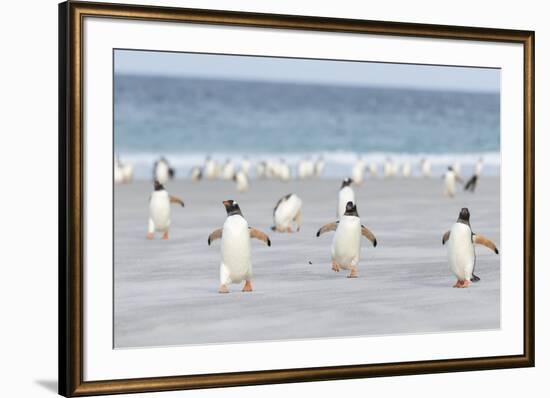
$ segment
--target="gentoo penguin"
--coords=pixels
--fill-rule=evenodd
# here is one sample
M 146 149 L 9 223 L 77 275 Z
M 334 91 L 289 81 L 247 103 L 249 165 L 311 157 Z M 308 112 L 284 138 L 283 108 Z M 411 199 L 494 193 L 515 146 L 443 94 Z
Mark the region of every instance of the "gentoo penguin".
M 305 179 L 307 176 L 307 169 L 306 171 L 307 165 L 306 167 L 305 159 L 301 159 L 298 163 L 297 168 L 297 175 L 299 179 Z
M 236 185 L 238 192 L 244 192 L 248 190 L 249 186 L 248 178 L 244 171 L 240 170 L 234 175 L 234 180 L 236 183 Z
M 459 288 L 464 288 L 468 287 L 471 281 L 476 282 L 481 279 L 473 274 L 476 263 L 476 257 L 474 244 L 479 244 L 485 246 L 497 254 L 500 253 L 493 242 L 482 236 L 472 232 L 470 224 L 470 214 L 468 208 L 462 208 L 456 223 L 452 227 L 452 228 L 443 235 L 442 244 L 447 243 L 448 259 L 450 270 L 457 278 L 457 283 L 452 287 Z
M 245 175 L 248 176 L 249 176 L 250 171 L 251 167 L 251 163 L 249 159 L 245 156 L 241 163 L 241 167 L 240 168 Z
M 464 187 L 464 190 L 467 191 L 474 192 L 477 185 L 478 176 L 477 174 L 473 174 L 469 180 L 466 183 Z
M 351 187 L 353 180 L 349 178 L 347 178 L 342 181 L 342 184 L 339 193 L 338 205 L 337 212 L 337 216 L 339 220 L 344 214 L 346 210 L 346 206 L 349 201 L 355 203 L 355 195 L 353 190 Z
M 234 178 L 235 174 L 235 167 L 233 163 L 230 159 L 227 159 L 222 169 L 222 178 L 226 180 L 231 180 Z
M 421 171 L 421 175 L 424 177 L 431 177 L 431 163 L 428 159 L 424 158 L 422 158 L 420 164 Z
M 372 177 L 374 177 L 378 175 L 378 168 L 377 164 L 373 161 L 369 164 L 369 172 Z
M 221 239 L 221 251 L 222 257 L 220 267 L 220 282 L 219 293 L 229 293 L 228 285 L 232 283 L 238 283 L 244 280 L 243 292 L 248 292 L 252 291 L 251 279 L 252 275 L 251 250 L 251 238 L 255 238 L 263 241 L 269 246 L 271 246 L 271 242 L 268 236 L 264 233 L 256 229 L 249 226 L 241 211 L 237 202 L 232 200 L 227 200 L 223 202 L 227 213 L 227 217 L 222 228 L 216 230 L 211 233 L 208 238 L 208 246 L 217 239 Z
M 121 163 L 117 157 L 114 166 L 114 177 L 115 183 L 130 183 L 133 179 L 133 165 L 125 163 Z
M 349 278 L 355 278 L 358 276 L 357 267 L 359 261 L 361 250 L 361 236 L 365 237 L 371 241 L 375 248 L 377 245 L 377 241 L 373 233 L 361 223 L 356 206 L 353 202 L 349 201 L 346 205 L 346 210 L 342 218 L 338 221 L 325 225 L 319 229 L 316 235 L 319 237 L 322 233 L 330 231 L 336 231 L 333 240 L 331 249 L 332 265 L 332 270 L 338 273 L 341 269 L 350 270 Z
M 272 231 L 293 233 L 292 227 L 295 223 L 297 233 L 300 229 L 301 225 L 301 214 L 302 200 L 296 195 L 291 193 L 279 199 L 273 211 L 273 217 L 274 225 L 271 227 Z
M 474 173 L 475 173 L 478 177 L 482 175 L 481 174 L 483 170 L 484 163 L 483 158 L 479 158 L 476 164 Z
M 453 198 L 456 192 L 456 182 L 460 182 L 461 183 L 463 182 L 461 178 L 459 177 L 455 171 L 452 166 L 449 166 L 444 176 L 444 186 L 445 184 L 444 195 Z
M 280 179 L 285 182 L 289 181 L 291 177 L 291 173 L 289 165 L 288 165 L 284 159 L 281 159 L 279 165 L 278 170 L 278 174 Z
M 314 167 L 315 176 L 317 177 L 321 177 L 323 173 L 325 165 L 324 157 L 322 156 L 320 156 L 315 163 L 315 169 Z
M 402 170 L 402 176 L 406 178 L 410 177 L 411 175 L 411 166 L 410 162 L 406 161 L 403 163 Z
M 122 169 L 123 182 L 125 183 L 129 183 L 132 182 L 133 178 L 133 166 L 130 164 L 126 163 L 121 165 Z
M 455 171 L 456 175 L 460 176 L 461 174 L 461 164 L 457 159 L 453 164 L 453 170 Z
M 267 165 L 265 161 L 260 161 L 262 162 L 257 163 L 256 168 L 256 178 L 265 178 L 266 176 L 266 171 Z
M 168 180 L 173 178 L 175 174 L 175 170 L 170 166 L 167 160 L 163 156 L 157 161 L 155 162 L 153 170 L 153 179 L 161 184 L 166 184 Z
M 391 178 L 395 176 L 397 166 L 396 166 L 391 158 L 387 158 L 384 164 L 384 176 L 387 178 Z
M 219 172 L 217 163 L 209 156 L 207 156 L 204 167 L 204 172 L 205 176 L 209 181 L 218 177 L 218 172 Z
M 352 169 L 352 177 L 351 177 L 354 183 L 359 185 L 362 184 L 364 178 L 365 164 L 364 160 L 362 158 L 358 158 L 354 165 Z
M 192 168 L 190 172 L 191 179 L 193 182 L 197 182 L 201 180 L 203 175 L 202 168 L 198 166 L 196 166 Z
M 162 184 L 158 181 L 154 181 L 154 190 L 150 196 L 149 205 L 149 217 L 147 239 L 154 239 L 154 231 L 163 232 L 163 239 L 168 239 L 168 235 L 170 224 L 170 203 L 176 203 L 184 207 L 184 202 L 180 199 L 174 196 L 170 196 Z
M 298 177 L 301 179 L 306 179 L 311 177 L 315 175 L 314 174 L 315 167 L 314 163 L 309 156 L 305 159 L 303 159 L 299 162 L 298 167 Z

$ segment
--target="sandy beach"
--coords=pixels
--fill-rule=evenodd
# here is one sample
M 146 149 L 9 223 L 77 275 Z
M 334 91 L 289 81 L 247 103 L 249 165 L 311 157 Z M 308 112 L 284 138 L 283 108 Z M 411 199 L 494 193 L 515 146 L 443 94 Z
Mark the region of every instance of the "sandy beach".
M 347 272 L 334 273 L 330 266 L 331 232 L 315 238 L 318 227 L 335 220 L 337 196 L 340 181 L 329 179 L 283 182 L 268 180 L 252 181 L 249 192 L 237 193 L 233 183 L 221 181 L 172 181 L 167 186 L 168 192 L 185 200 L 185 208 L 172 206 L 172 224 L 169 241 L 162 241 L 159 234 L 153 241 L 146 240 L 149 195 L 152 189 L 151 182 L 140 181 L 115 187 L 114 339 L 116 348 L 355 336 L 495 329 L 500 327 L 500 257 L 483 247 L 478 247 L 476 273 L 482 280 L 467 289 L 452 289 L 455 279 L 447 267 L 446 248 L 441 245 L 441 236 L 455 221 L 462 206 L 470 208 L 472 229 L 492 239 L 500 248 L 500 185 L 497 177 L 482 177 L 474 194 L 459 192 L 453 200 L 442 196 L 443 184 L 441 179 L 421 179 L 367 180 L 355 189 L 359 214 L 363 223 L 371 229 L 379 241 L 376 249 L 364 238 L 358 279 L 347 279 Z M 241 293 L 242 285 L 230 285 L 231 294 L 218 294 L 220 251 L 220 241 L 207 245 L 208 234 L 222 225 L 226 218 L 223 199 L 237 199 L 249 225 L 269 233 L 272 243 L 271 248 L 254 239 L 252 251 L 254 293 Z M 303 199 L 303 225 L 300 233 L 278 234 L 271 231 L 273 206 L 280 197 L 293 191 Z

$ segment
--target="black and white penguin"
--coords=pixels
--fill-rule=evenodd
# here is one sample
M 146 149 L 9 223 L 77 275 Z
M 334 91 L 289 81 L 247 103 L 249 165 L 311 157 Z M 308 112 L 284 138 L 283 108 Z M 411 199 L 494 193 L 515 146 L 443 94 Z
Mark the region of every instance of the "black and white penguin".
M 497 254 L 500 253 L 494 243 L 481 235 L 472 232 L 470 224 L 470 214 L 468 208 L 462 208 L 456 222 L 451 229 L 444 234 L 442 240 L 443 245 L 447 244 L 448 259 L 450 270 L 456 276 L 457 281 L 453 287 L 458 288 L 465 288 L 469 286 L 470 282 L 476 282 L 481 279 L 473 274 L 476 263 L 475 244 L 479 244 L 485 246 Z
M 422 158 L 420 162 L 421 175 L 426 178 L 431 177 L 431 164 L 430 160 L 426 158 Z
M 216 179 L 219 175 L 219 167 L 218 163 L 209 156 L 207 156 L 205 161 L 204 168 L 204 174 L 206 179 L 211 180 Z
M 169 179 L 174 178 L 175 174 L 175 170 L 170 165 L 166 158 L 162 157 L 154 163 L 153 172 L 153 179 L 163 185 L 167 183 Z
M 220 282 L 219 293 L 229 293 L 228 285 L 232 283 L 238 283 L 245 281 L 242 291 L 247 292 L 252 291 L 251 279 L 252 275 L 251 248 L 251 238 L 259 239 L 271 247 L 271 242 L 268 236 L 264 233 L 254 228 L 249 227 L 248 223 L 244 217 L 237 202 L 233 200 L 227 200 L 223 202 L 227 213 L 227 217 L 222 228 L 216 230 L 211 233 L 208 238 L 208 246 L 217 239 L 221 239 L 221 251 L 222 257 L 220 267 Z
M 355 203 L 355 196 L 354 191 L 351 186 L 354 180 L 347 178 L 342 181 L 341 187 L 339 191 L 337 214 L 338 220 L 342 217 L 346 211 L 346 207 L 347 203 L 351 201 L 351 202 Z
M 478 161 L 475 166 L 474 173 L 464 186 L 464 191 L 469 191 L 473 193 L 476 189 L 478 180 L 481 175 L 483 168 L 483 158 L 479 158 Z
M 235 174 L 235 166 L 231 159 L 228 158 L 224 164 L 222 168 L 222 178 L 226 180 L 231 180 L 234 178 Z
M 444 195 L 453 198 L 456 193 L 456 182 L 463 183 L 463 181 L 459 175 L 456 172 L 452 166 L 449 166 L 444 176 Z
M 271 227 L 272 231 L 293 233 L 293 223 L 295 226 L 295 231 L 298 232 L 301 226 L 301 214 L 302 200 L 295 194 L 291 193 L 279 199 L 273 211 L 273 217 L 274 225 Z
M 464 187 L 464 188 L 465 191 L 469 191 L 473 193 L 475 190 L 477 185 L 478 175 L 474 174 L 466 183 Z
M 168 240 L 168 234 L 171 221 L 170 218 L 170 203 L 176 203 L 184 207 L 184 202 L 180 199 L 174 196 L 170 196 L 163 186 L 159 181 L 154 181 L 154 190 L 150 196 L 149 205 L 149 217 L 147 239 L 154 239 L 154 232 L 163 232 L 163 239 Z
M 203 171 L 201 167 L 199 166 L 195 166 L 191 168 L 190 173 L 191 180 L 194 182 L 197 182 L 201 180 L 203 176 Z
M 358 185 L 362 184 L 364 178 L 364 174 L 366 166 L 364 159 L 360 157 L 358 157 L 352 169 L 352 174 L 351 172 L 353 182 Z
M 346 205 L 346 211 L 340 220 L 326 225 L 320 228 L 317 233 L 317 237 L 326 232 L 331 231 L 336 231 L 333 240 L 331 249 L 332 265 L 333 271 L 338 272 L 342 269 L 350 270 L 349 278 L 356 278 L 358 275 L 357 267 L 361 252 L 361 236 L 365 237 L 371 241 L 375 248 L 377 245 L 377 241 L 373 233 L 361 223 L 356 206 L 353 202 L 349 201 Z
M 246 192 L 249 188 L 249 181 L 247 175 L 244 171 L 240 170 L 234 175 L 233 180 L 235 181 L 237 190 L 239 192 Z

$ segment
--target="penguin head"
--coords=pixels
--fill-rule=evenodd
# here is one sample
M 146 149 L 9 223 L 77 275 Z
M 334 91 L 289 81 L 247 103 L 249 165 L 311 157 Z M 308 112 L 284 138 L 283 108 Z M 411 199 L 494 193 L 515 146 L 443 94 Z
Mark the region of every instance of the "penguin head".
M 470 214 L 468 208 L 462 208 L 459 214 L 458 221 L 461 221 L 469 224 L 470 216 Z
M 235 215 L 237 214 L 242 216 L 242 213 L 239 206 L 237 202 L 233 200 L 226 200 L 224 201 L 223 202 L 223 206 L 224 204 L 227 214 L 227 216 Z
M 349 178 L 344 179 L 342 182 L 341 189 L 347 186 L 350 186 L 352 183 L 353 182 L 351 178 L 347 177 Z
M 453 167 L 452 166 L 448 166 L 447 170 L 449 171 L 453 171 Z
M 159 181 L 155 180 L 154 183 L 154 190 L 156 191 L 160 191 L 165 189 L 164 187 Z
M 344 215 L 349 216 L 356 216 L 358 217 L 357 207 L 356 206 L 352 201 L 348 201 L 346 205 L 346 207 Z

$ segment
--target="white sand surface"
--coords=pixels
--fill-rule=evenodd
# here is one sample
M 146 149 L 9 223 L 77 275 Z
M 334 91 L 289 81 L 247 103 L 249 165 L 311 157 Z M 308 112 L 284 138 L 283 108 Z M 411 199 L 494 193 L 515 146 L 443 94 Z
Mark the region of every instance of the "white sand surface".
M 363 243 L 358 279 L 346 279 L 347 272 L 334 273 L 330 266 L 331 232 L 315 238 L 318 227 L 335 220 L 339 181 L 327 179 L 287 182 L 252 180 L 250 192 L 237 193 L 233 183 L 220 181 L 172 181 L 167 186 L 170 193 L 184 199 L 186 208 L 172 206 L 172 226 L 169 240 L 146 240 L 149 195 L 153 184 L 143 181 L 115 187 L 114 247 L 115 303 L 115 347 L 135 347 L 374 335 L 493 329 L 500 328 L 500 257 L 483 247 L 478 247 L 476 273 L 482 280 L 467 289 L 452 289 L 455 279 L 447 267 L 446 248 L 441 245 L 441 236 L 455 221 L 462 206 L 470 208 L 472 229 L 490 238 L 500 247 L 500 184 L 498 178 L 480 178 L 477 191 L 473 194 L 461 192 L 453 199 L 442 197 L 443 181 L 438 179 L 366 180 L 360 187 L 355 187 L 358 209 L 362 222 L 371 229 L 379 241 L 376 249 L 364 238 Z M 271 238 L 271 248 L 254 239 L 252 251 L 254 292 L 242 294 L 240 285 L 230 285 L 231 294 L 217 294 L 219 281 L 220 241 L 207 245 L 208 234 L 223 224 L 226 214 L 222 203 L 223 199 L 237 199 L 250 225 L 267 232 Z M 303 199 L 303 227 L 299 233 L 281 234 L 271 231 L 273 206 L 280 197 L 293 191 Z

